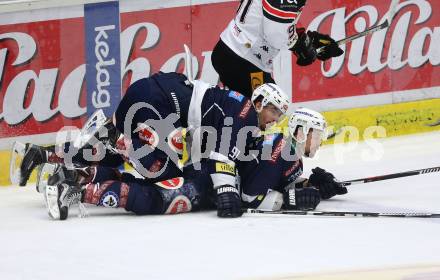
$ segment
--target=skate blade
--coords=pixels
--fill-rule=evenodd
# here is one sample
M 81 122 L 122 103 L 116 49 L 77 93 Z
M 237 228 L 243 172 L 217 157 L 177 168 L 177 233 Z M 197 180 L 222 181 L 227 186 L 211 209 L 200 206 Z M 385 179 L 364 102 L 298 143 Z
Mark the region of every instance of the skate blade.
M 56 168 L 56 164 L 44 163 L 46 164 L 40 165 L 37 177 L 36 186 L 36 191 L 40 193 L 44 193 L 45 190 L 47 185 L 49 176 L 53 174 Z
M 58 220 L 60 219 L 60 210 L 58 204 L 58 186 L 47 185 L 45 188 L 45 193 L 44 191 L 46 205 L 48 212 L 49 216 L 53 219 Z
M 15 185 L 19 185 L 21 176 L 20 167 L 22 163 L 24 156 L 25 153 L 26 145 L 20 142 L 16 141 L 15 141 L 12 148 L 11 152 L 10 169 L 10 179 L 11 183 Z

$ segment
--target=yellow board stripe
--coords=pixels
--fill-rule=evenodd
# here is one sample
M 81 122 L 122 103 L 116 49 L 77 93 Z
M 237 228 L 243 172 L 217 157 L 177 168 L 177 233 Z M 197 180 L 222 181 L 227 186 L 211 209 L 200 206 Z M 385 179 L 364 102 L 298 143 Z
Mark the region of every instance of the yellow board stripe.
M 365 140 L 364 135 L 366 129 L 377 126 L 383 127 L 386 132 L 386 137 L 396 136 L 440 130 L 440 125 L 434 126 L 429 126 L 440 120 L 440 98 L 420 101 L 394 104 L 390 105 L 372 106 L 368 107 L 328 112 L 323 113 L 330 127 L 335 131 L 342 130 L 342 133 L 347 131 L 349 127 L 353 127 L 357 129 L 359 133 L 359 140 Z M 335 138 L 329 140 L 324 144 L 332 144 Z M 348 132 L 345 138 L 345 142 L 349 141 Z

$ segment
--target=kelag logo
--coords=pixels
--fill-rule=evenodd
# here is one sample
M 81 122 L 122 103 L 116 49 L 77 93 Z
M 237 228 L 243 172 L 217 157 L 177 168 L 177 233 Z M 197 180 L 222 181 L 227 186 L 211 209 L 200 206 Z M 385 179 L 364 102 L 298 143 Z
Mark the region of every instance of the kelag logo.
M 96 109 L 102 109 L 107 117 L 111 116 L 115 110 L 121 98 L 121 77 L 120 54 L 120 34 L 119 11 L 119 2 L 108 2 L 92 4 L 88 4 L 84 6 L 86 44 L 86 73 L 87 95 L 87 114 L 90 116 Z

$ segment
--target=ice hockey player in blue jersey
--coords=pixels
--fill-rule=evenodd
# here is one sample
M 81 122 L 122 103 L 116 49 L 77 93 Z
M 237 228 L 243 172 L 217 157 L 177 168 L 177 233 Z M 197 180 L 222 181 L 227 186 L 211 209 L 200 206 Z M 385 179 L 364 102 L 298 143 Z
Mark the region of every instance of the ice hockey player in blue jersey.
M 129 152 L 126 156 L 138 172 L 145 177 L 143 185 L 150 185 L 156 182 L 181 176 L 181 170 L 176 166 L 167 167 L 165 175 L 150 181 L 148 172 L 153 172 L 152 167 L 160 169 L 171 156 L 166 151 L 170 134 L 176 129 L 183 127 L 187 127 L 190 134 L 191 160 L 193 164 L 200 163 L 210 176 L 211 184 L 217 195 L 217 209 L 219 217 L 231 217 L 241 215 L 241 209 L 239 193 L 235 186 L 235 166 L 242 151 L 255 136 L 251 136 L 255 130 L 264 129 L 266 125 L 274 123 L 285 113 L 288 107 L 288 99 L 276 85 L 266 84 L 257 89 L 251 101 L 237 92 L 223 90 L 217 87 L 211 87 L 204 83 L 196 81 L 194 85 L 188 82 L 185 76 L 177 73 L 159 73 L 147 79 L 139 80 L 130 87 L 118 107 L 115 115 L 116 131 L 123 131 L 124 143 L 129 142 L 136 149 L 151 148 L 151 152 L 140 158 Z M 151 124 L 151 120 L 159 121 L 157 111 L 167 119 L 177 114 L 172 122 L 168 121 L 163 126 Z M 83 176 L 90 179 L 81 183 L 89 183 L 91 178 L 96 177 L 96 173 L 86 169 Z M 62 179 L 57 186 L 59 196 L 63 193 L 62 189 L 70 184 L 61 184 Z M 210 142 L 208 134 L 214 135 Z M 155 162 L 162 161 L 158 168 Z M 143 105 L 154 104 L 153 108 Z M 128 127 L 125 127 L 129 116 Z M 161 145 L 161 149 L 155 149 Z M 58 180 L 64 176 L 58 176 Z M 131 113 L 132 108 L 135 113 Z M 105 163 L 100 166 L 105 167 Z
M 238 139 L 240 129 L 244 127 L 252 127 L 263 130 L 269 124 L 276 122 L 287 110 L 289 103 L 288 98 L 277 85 L 266 85 L 260 88 L 252 101 L 235 91 L 224 90 L 217 87 L 212 87 L 201 81 L 194 81 L 194 85 L 187 80 L 186 75 L 175 73 L 159 73 L 147 78 L 139 80 L 130 86 L 117 108 L 113 121 L 107 121 L 104 126 L 105 132 L 103 137 L 98 133 L 98 138 L 109 146 L 115 148 L 131 163 L 136 170 L 147 179 L 154 181 L 159 181 L 179 176 L 181 172 L 177 165 L 178 157 L 183 147 L 174 141 L 173 136 L 183 128 L 187 128 L 191 156 L 193 162 L 197 162 L 203 155 L 213 161 L 228 162 L 235 161 L 241 150 L 236 144 L 243 140 L 242 147 L 246 146 L 246 141 L 252 138 L 244 136 Z M 22 160 L 20 185 L 25 185 L 31 172 L 37 165 L 48 161 L 53 162 L 60 161 L 53 152 L 54 148 L 42 149 L 30 144 L 26 151 L 31 161 Z M 123 161 L 122 157 L 116 158 L 112 154 L 105 152 L 105 158 L 98 160 L 85 160 L 84 149 L 73 154 L 73 163 L 88 165 L 99 162 L 100 165 L 114 167 L 120 165 Z M 208 133 L 202 129 L 211 129 L 216 131 L 207 136 L 215 135 L 215 139 L 200 139 Z M 128 149 L 127 144 L 133 148 Z
M 307 179 L 301 177 L 303 170 L 302 156 L 313 157 L 324 139 L 326 124 L 325 118 L 317 112 L 306 108 L 300 108 L 295 111 L 289 119 L 289 138 L 285 138 L 282 133 L 265 135 L 263 139 L 255 143 L 253 149 L 259 153 L 252 161 L 243 161 L 239 163 L 238 168 L 241 179 L 242 200 L 247 208 L 255 208 L 271 210 L 288 209 L 310 210 L 315 209 L 321 199 L 328 199 L 334 196 L 347 193 L 347 189 L 339 184 L 332 174 L 318 167 L 312 170 L 312 175 Z
M 272 76 L 274 60 L 281 50 L 291 50 L 297 57 L 297 64 L 301 66 L 309 65 L 317 59 L 324 61 L 342 55 L 343 51 L 331 37 L 314 31 L 307 31 L 303 28 L 298 28 L 297 23 L 306 4 L 306 0 L 285 1 L 281 0 L 242 0 L 235 16 L 221 34 L 220 39 L 214 48 L 211 58 L 213 65 L 220 77 L 221 82 L 229 88 L 240 92 L 246 96 L 250 96 L 255 88 L 264 83 L 274 83 Z M 317 49 L 324 47 L 323 52 L 317 53 Z
M 318 149 L 323 138 L 325 127 L 325 120 L 319 113 L 303 108 L 296 111 L 289 120 L 290 139 L 285 140 L 281 134 L 276 134 L 272 137 L 267 136 L 250 148 L 259 152 L 253 161 L 239 161 L 238 170 L 241 176 L 243 207 L 276 210 L 282 208 L 307 210 L 314 209 L 322 199 L 327 199 L 337 194 L 344 194 L 348 191 L 336 182 L 333 175 L 319 168 L 313 169 L 313 173 L 308 180 L 300 177 L 302 173 L 302 156 L 313 157 Z M 184 168 L 184 177 L 175 178 L 153 184 L 133 177 L 131 174 L 123 174 L 105 167 L 89 167 L 81 169 L 67 170 L 59 166 L 50 178 L 45 193 L 50 216 L 56 219 L 67 219 L 69 206 L 76 203 L 88 203 L 108 207 L 122 207 L 139 215 L 150 214 L 170 214 L 195 211 L 202 209 L 213 209 L 219 205 L 215 201 L 216 194 L 212 187 L 212 179 L 206 165 L 200 170 L 195 170 L 191 165 Z M 241 210 L 236 208 L 227 214 L 219 217 L 238 217 Z M 84 185 L 85 180 L 89 183 Z

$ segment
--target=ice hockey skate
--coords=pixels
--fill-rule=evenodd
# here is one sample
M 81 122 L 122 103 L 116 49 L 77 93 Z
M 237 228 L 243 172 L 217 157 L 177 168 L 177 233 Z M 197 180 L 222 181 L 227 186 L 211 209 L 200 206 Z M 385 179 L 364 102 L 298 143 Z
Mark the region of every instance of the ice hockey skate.
M 21 186 L 25 186 L 26 185 L 33 170 L 44 163 L 52 162 L 52 159 L 57 157 L 55 153 L 55 146 L 45 147 L 29 143 L 23 143 L 15 141 L 11 150 L 10 171 L 10 178 L 12 183 Z M 89 141 L 93 142 L 92 137 L 96 137 L 97 140 L 102 142 L 110 148 L 114 145 L 119 134 L 110 119 L 106 119 L 102 111 L 103 110 L 98 110 L 90 117 L 72 144 L 77 148 L 91 147 Z M 62 160 L 60 159 L 56 159 L 57 162 Z M 105 136 L 100 137 L 101 133 Z
M 25 186 L 33 170 L 40 165 L 47 162 L 48 156 L 50 148 L 47 148 L 29 143 L 25 144 L 17 141 L 13 145 L 11 154 L 10 169 L 10 174 L 11 182 L 20 186 Z
M 68 216 L 69 208 L 74 205 L 78 204 L 80 208 L 80 212 L 82 216 L 85 216 L 84 206 L 80 203 L 83 196 L 83 188 L 79 182 L 80 175 L 76 170 L 68 169 L 61 165 L 57 164 L 53 174 L 48 179 L 46 188 L 44 190 L 45 201 L 49 216 L 53 219 L 58 220 L 65 220 Z

